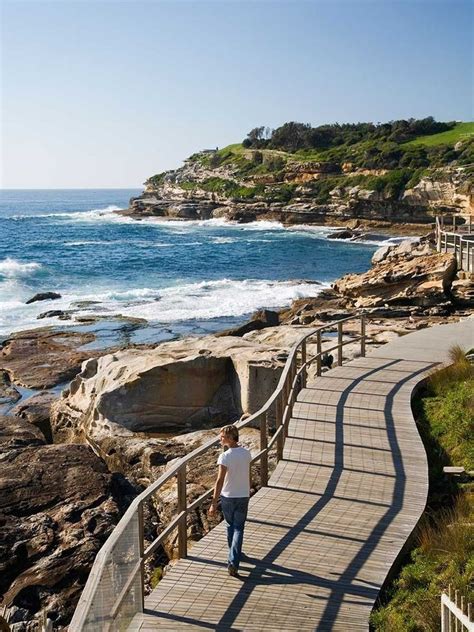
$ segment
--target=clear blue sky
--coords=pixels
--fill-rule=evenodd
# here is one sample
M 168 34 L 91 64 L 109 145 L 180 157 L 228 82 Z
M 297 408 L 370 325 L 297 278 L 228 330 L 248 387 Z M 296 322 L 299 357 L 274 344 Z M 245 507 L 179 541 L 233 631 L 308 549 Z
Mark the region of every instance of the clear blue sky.
M 469 0 L 384 0 L 242 1 L 221 0 L 169 1 L 40 1 L 2 0 L 2 186 L 6 188 L 138 187 L 149 175 L 180 165 L 182 159 L 199 149 L 241 141 L 252 127 L 259 125 L 275 127 L 290 119 L 310 123 L 376 121 L 432 115 L 439 120 L 473 120 L 473 3 Z

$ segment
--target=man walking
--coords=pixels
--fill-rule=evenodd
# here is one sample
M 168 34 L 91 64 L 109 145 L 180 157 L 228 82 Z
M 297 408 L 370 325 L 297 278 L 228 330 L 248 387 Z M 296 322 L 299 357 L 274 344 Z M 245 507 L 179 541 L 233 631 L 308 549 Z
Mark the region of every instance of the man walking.
M 221 446 L 228 448 L 218 457 L 218 475 L 214 488 L 214 492 L 209 514 L 215 516 L 217 503 L 220 496 L 222 510 L 227 526 L 227 537 L 229 549 L 228 566 L 228 573 L 232 576 L 237 576 L 242 552 L 244 526 L 247 515 L 250 491 L 250 468 L 251 456 L 250 451 L 238 445 L 239 437 L 238 427 L 229 424 L 221 430 L 220 436 Z

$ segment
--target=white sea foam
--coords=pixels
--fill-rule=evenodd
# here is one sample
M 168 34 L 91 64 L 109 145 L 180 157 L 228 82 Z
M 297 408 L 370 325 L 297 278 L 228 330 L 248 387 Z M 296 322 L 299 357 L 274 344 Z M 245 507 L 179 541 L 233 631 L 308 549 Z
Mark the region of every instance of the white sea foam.
M 166 288 L 159 290 L 153 301 L 138 305 L 130 305 L 121 309 L 121 313 L 131 316 L 141 317 L 151 321 L 168 322 L 182 321 L 193 319 L 206 319 L 230 316 L 239 316 L 244 315 L 262 307 L 273 308 L 288 306 L 294 299 L 317 294 L 322 286 L 307 282 L 256 280 L 243 280 L 239 281 L 227 279 L 212 281 L 203 281 L 198 283 Z
M 145 287 L 146 288 L 138 288 L 127 290 L 122 290 L 118 289 L 92 295 L 80 298 L 80 300 L 88 300 L 92 299 L 105 302 L 113 300 L 118 301 L 125 301 L 140 298 L 149 298 L 153 299 L 159 296 L 159 290 L 157 289 Z
M 26 295 L 19 298 L 13 287 L 7 295 L 5 284 L 0 284 L 0 335 L 7 335 L 11 332 L 50 325 L 70 326 L 77 324 L 74 317 L 78 315 L 110 316 L 114 314 L 144 318 L 151 322 L 170 323 L 197 319 L 202 320 L 229 316 L 240 317 L 252 312 L 261 307 L 272 308 L 289 306 L 295 298 L 317 295 L 325 286 L 303 281 L 243 280 L 219 279 L 161 288 L 146 287 L 132 289 L 98 290 L 93 293 L 85 286 L 83 292 L 72 293 L 62 292 L 62 298 L 54 301 L 54 309 L 65 310 L 74 309 L 73 319 L 64 321 L 57 318 L 37 319 L 38 315 L 50 308 L 40 302 L 26 305 L 24 301 Z M 92 308 L 78 309 L 75 303 L 88 300 L 100 301 Z
M 23 263 L 15 259 L 8 257 L 0 262 L 0 276 L 8 278 L 29 276 L 29 275 L 37 273 L 42 267 L 40 263 L 35 262 Z
M 215 237 L 211 237 L 211 242 L 217 244 L 226 244 L 233 243 L 237 240 L 236 239 L 232 237 L 226 237 L 219 236 Z
M 87 211 L 77 211 L 67 212 L 31 214 L 25 215 L 14 215 L 9 219 L 20 220 L 25 219 L 48 218 L 66 218 L 78 221 L 95 221 L 112 220 L 116 217 L 120 218 L 121 216 L 116 214 L 115 211 L 124 210 L 120 207 L 115 205 L 110 205 L 104 208 L 94 209 Z
M 91 245 L 109 245 L 118 243 L 122 243 L 124 242 L 116 241 L 94 240 L 83 240 L 85 241 L 80 241 L 66 242 L 65 241 L 63 245 L 67 247 L 75 247 Z
M 271 239 L 260 238 L 256 238 L 254 239 L 245 239 L 246 243 L 273 243 L 273 240 Z

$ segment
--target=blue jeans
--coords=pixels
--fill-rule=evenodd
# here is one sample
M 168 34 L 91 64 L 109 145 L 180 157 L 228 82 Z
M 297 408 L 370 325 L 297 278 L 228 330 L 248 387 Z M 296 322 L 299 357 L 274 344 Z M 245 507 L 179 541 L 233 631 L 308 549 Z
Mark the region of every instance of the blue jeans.
M 241 556 L 244 530 L 244 526 L 247 515 L 249 501 L 249 497 L 231 498 L 220 496 L 222 510 L 227 526 L 227 536 L 229 551 L 228 563 L 238 569 L 239 567 Z

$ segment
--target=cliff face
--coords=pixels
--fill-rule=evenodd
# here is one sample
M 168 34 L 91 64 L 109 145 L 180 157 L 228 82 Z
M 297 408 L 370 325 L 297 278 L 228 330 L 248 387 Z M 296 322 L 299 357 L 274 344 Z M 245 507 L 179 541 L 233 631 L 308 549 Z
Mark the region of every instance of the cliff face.
M 197 154 L 187 160 L 182 168 L 160 174 L 147 180 L 145 190 L 141 196 L 131 199 L 129 208 L 125 213 L 134 217 L 155 216 L 186 219 L 206 219 L 223 217 L 240 222 L 253 221 L 257 219 L 271 219 L 290 224 L 301 223 L 336 224 L 353 219 L 385 221 L 392 223 L 410 223 L 427 224 L 433 222 L 437 213 L 462 214 L 474 213 L 474 190 L 472 177 L 466 167 L 446 167 L 428 171 L 422 176 L 404 183 L 402 171 L 396 170 L 355 168 L 350 163 L 286 161 L 277 171 L 270 169 L 282 152 L 246 150 L 216 166 L 210 166 L 219 161 L 219 152 Z

